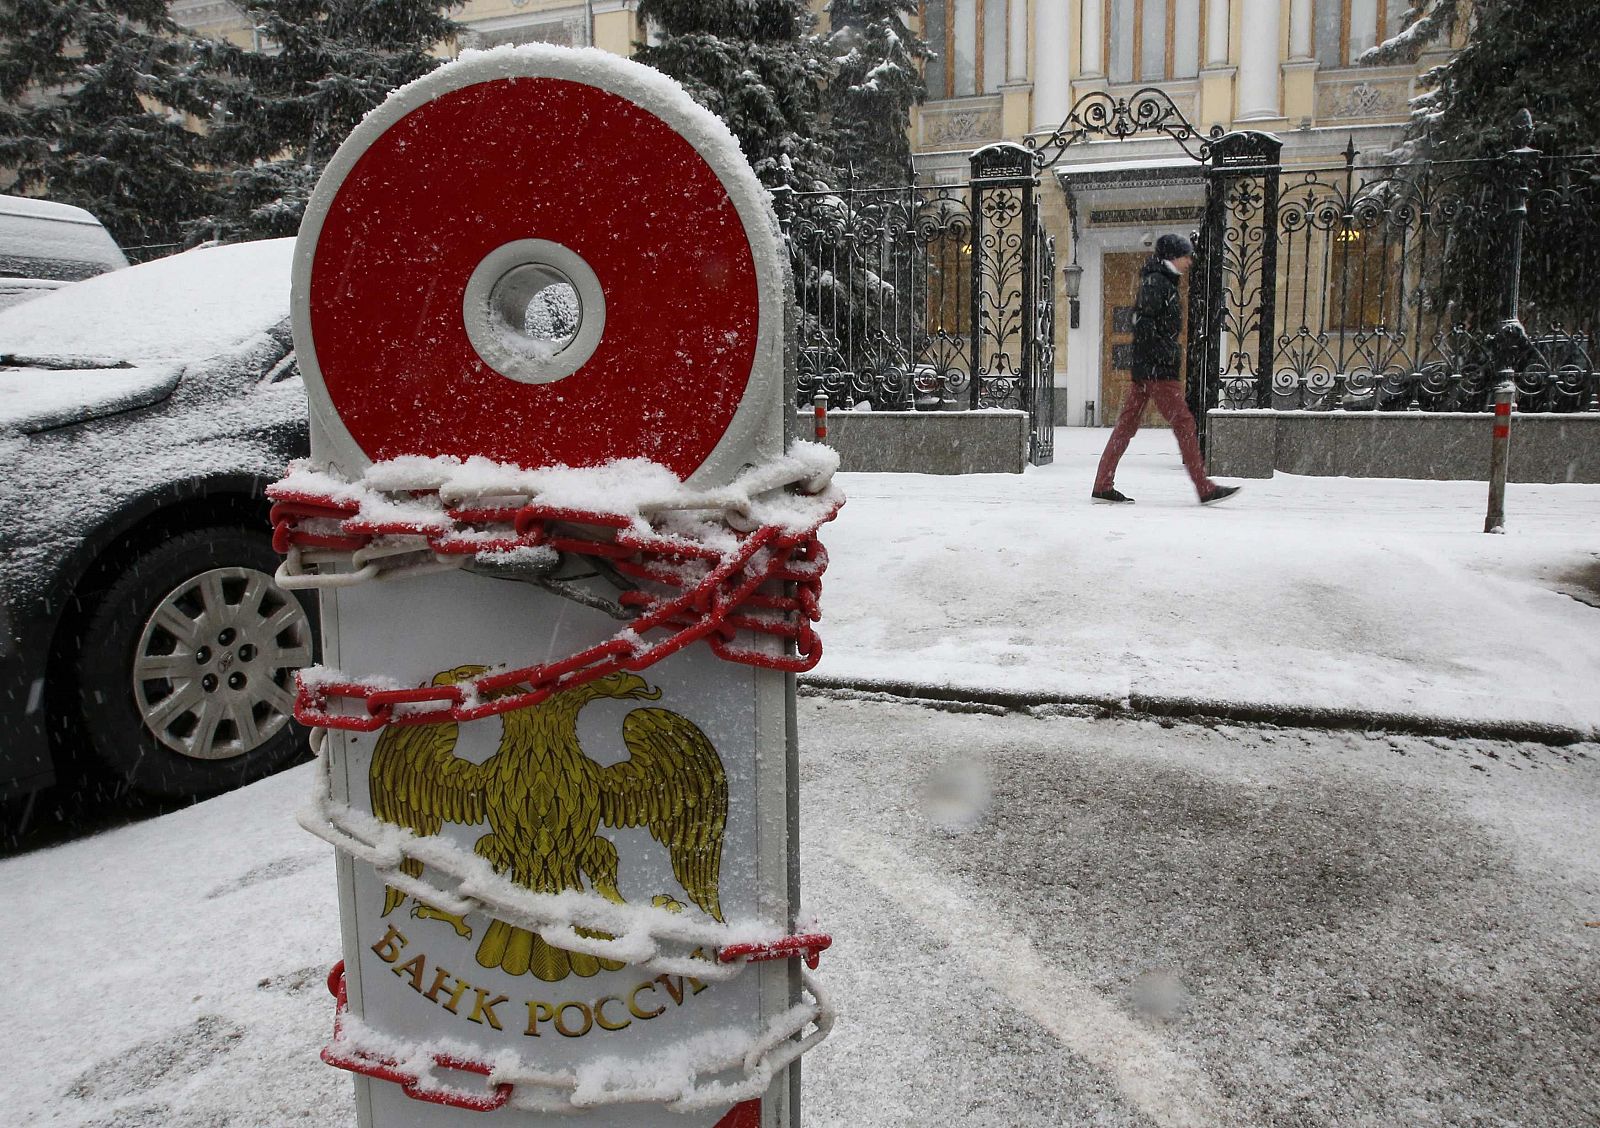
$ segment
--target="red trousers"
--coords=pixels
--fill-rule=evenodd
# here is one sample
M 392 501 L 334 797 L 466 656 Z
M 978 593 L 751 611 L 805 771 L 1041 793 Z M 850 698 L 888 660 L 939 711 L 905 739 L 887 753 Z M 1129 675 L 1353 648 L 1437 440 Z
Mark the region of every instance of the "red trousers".
M 1117 465 L 1138 428 L 1146 403 L 1152 400 L 1171 427 L 1178 442 L 1183 461 L 1199 496 L 1203 496 L 1215 486 L 1206 475 L 1194 420 L 1187 406 L 1181 380 L 1133 381 L 1099 464 L 1093 491 L 1098 492 L 1113 489 Z

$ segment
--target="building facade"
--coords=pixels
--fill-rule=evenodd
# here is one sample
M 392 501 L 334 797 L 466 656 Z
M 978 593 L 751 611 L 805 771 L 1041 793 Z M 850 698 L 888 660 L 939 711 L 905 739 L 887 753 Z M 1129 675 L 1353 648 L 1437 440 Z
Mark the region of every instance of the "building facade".
M 912 140 L 919 184 L 957 188 L 971 177 L 971 153 L 998 142 L 1039 142 L 1052 134 L 1086 95 L 1123 99 L 1155 86 L 1202 136 L 1213 128 L 1268 131 L 1281 141 L 1283 167 L 1337 169 L 1353 151 L 1375 158 L 1397 142 L 1419 75 L 1453 47 L 1433 44 L 1416 65 L 1359 66 L 1360 55 L 1398 31 L 1409 0 L 919 0 L 917 22 L 936 55 L 926 66 L 927 101 L 912 115 Z M 1041 174 L 1040 219 L 1079 292 L 1071 316 L 1056 316 L 1053 358 L 1054 422 L 1064 425 L 1103 425 L 1113 418 L 1127 389 L 1132 294 L 1139 265 L 1162 231 L 1193 232 L 1200 222 L 1205 193 L 1201 164 L 1183 146 L 1161 134 L 1141 134 L 1119 140 L 1090 138 L 1070 146 Z M 467 0 L 454 14 L 467 30 L 439 53 L 522 42 L 592 45 L 623 55 L 648 34 L 631 0 Z M 173 15 L 196 30 L 250 45 L 255 35 L 228 0 L 173 0 Z M 1338 271 L 1285 283 L 1280 302 L 1305 306 L 1351 271 L 1351 261 L 1380 270 L 1343 247 Z M 1319 310 L 1324 322 L 1360 321 L 1365 289 L 1352 302 L 1345 284 L 1339 311 Z M 1057 269 L 1052 280 L 1059 310 L 1069 309 L 1066 273 Z M 810 0 L 825 22 L 827 0 Z
M 1450 50 L 1451 44 L 1433 44 L 1417 65 L 1361 66 L 1361 54 L 1399 31 L 1408 0 L 920 0 L 923 34 L 941 57 L 927 67 L 928 97 L 912 124 L 919 179 L 955 185 L 969 176 L 968 154 L 987 143 L 1047 138 L 1087 94 L 1129 98 L 1142 87 L 1158 87 L 1202 135 L 1213 128 L 1266 131 L 1283 141 L 1282 165 L 1338 168 L 1350 147 L 1373 158 L 1397 142 L 1421 72 Z M 1132 294 L 1136 272 L 1156 236 L 1166 231 L 1190 232 L 1199 226 L 1205 194 L 1200 164 L 1177 143 L 1158 134 L 1088 141 L 1069 147 L 1045 173 L 1040 198 L 1044 222 L 1055 238 L 1059 263 L 1081 267 L 1079 316 L 1057 318 L 1055 417 L 1058 425 L 1104 424 L 1112 419 L 1127 388 Z
M 439 55 L 451 58 L 463 48 L 485 48 L 507 44 L 540 42 L 571 46 L 593 46 L 622 55 L 631 55 L 633 43 L 645 34 L 633 0 L 467 0 L 450 13 L 466 29 L 457 42 L 439 45 Z M 236 5 L 228 0 L 171 0 L 169 8 L 177 22 L 199 33 L 227 39 L 241 46 L 260 47 L 260 38 Z

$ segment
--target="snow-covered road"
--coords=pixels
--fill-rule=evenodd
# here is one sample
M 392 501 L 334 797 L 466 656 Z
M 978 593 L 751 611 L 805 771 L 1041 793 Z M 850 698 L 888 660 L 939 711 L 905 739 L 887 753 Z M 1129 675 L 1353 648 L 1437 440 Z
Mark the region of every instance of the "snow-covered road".
M 1600 751 L 1249 727 L 986 715 L 932 716 L 911 706 L 805 699 L 807 829 L 803 854 L 809 904 L 841 937 L 830 981 L 846 1004 L 835 1038 L 806 1064 L 811 1126 L 1031 1125 L 1513 1125 L 1564 1128 L 1590 1122 L 1600 1102 L 1600 1024 L 1594 1021 L 1600 965 L 1600 869 Z
M 845 1012 L 833 1038 L 805 1060 L 807 1128 L 1062 1125 L 1508 1125 L 1574 1128 L 1600 1109 L 1600 1021 L 1600 748 L 1082 717 L 1069 709 L 959 714 L 860 698 L 810 695 L 801 700 L 805 901 L 838 938 L 822 967 Z M 1104 432 L 1059 431 L 1057 464 L 1017 476 L 843 475 L 850 503 L 830 528 L 822 675 L 836 682 L 886 680 L 1094 701 L 1189 698 L 1265 708 L 1343 710 L 1470 728 L 1500 721 L 1600 732 L 1600 486 L 1511 486 L 1507 536 L 1481 535 L 1484 484 L 1275 477 L 1216 510 L 1195 506 L 1169 433 L 1138 435 L 1117 482 L 1138 504 L 1096 508 L 1086 495 Z M 349 1126 L 350 1081 L 315 1058 L 332 1019 L 323 977 L 339 948 L 330 852 L 292 821 L 311 777 L 305 767 L 203 805 L 0 863 L 0 953 L 14 973 L 1 1008 L 0 1123 L 106 1127 Z
M 833 1038 L 805 1059 L 808 1128 L 1079 1125 L 1509 1124 L 1571 1128 L 1600 1106 L 1600 1025 L 1594 1021 L 1599 965 L 1600 853 L 1600 750 L 1045 715 L 952 714 L 900 704 L 810 696 L 801 698 L 805 904 L 838 938 L 822 969 L 844 1012 Z M 348 1079 L 315 1058 L 332 1016 L 322 977 L 338 950 L 331 853 L 292 822 L 311 776 L 303 767 L 231 795 L 130 827 L 0 862 L 0 948 L 15 973 L 6 995 L 0 1100 L 8 1124 L 89 1126 L 339 1126 L 354 1123 Z

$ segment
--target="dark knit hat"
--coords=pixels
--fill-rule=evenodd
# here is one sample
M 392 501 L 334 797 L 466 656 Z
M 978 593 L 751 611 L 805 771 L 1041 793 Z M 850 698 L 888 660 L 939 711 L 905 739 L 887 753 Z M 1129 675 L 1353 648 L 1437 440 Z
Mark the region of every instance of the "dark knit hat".
M 1194 247 L 1188 238 L 1180 234 L 1170 233 L 1161 235 L 1155 243 L 1154 254 L 1161 259 L 1170 261 L 1194 254 Z

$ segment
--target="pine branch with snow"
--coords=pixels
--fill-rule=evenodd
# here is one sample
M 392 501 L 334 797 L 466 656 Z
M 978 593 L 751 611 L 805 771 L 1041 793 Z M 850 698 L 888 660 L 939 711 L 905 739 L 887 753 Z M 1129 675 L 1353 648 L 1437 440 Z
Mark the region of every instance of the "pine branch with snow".
M 1400 32 L 1364 52 L 1357 60 L 1358 65 L 1381 66 L 1415 62 L 1431 44 L 1447 42 L 1461 17 L 1463 0 L 1420 0 L 1420 6 L 1406 9 L 1398 18 Z
M 396 88 L 430 71 L 443 61 L 432 53 L 437 44 L 451 40 L 460 27 L 448 18 L 450 0 L 242 0 L 244 15 L 257 29 L 261 50 L 249 50 L 222 41 L 207 44 L 205 61 L 222 86 L 218 109 L 207 146 L 217 166 L 227 170 L 228 195 L 222 207 L 196 224 L 201 233 L 213 232 L 227 239 L 294 235 L 308 198 L 328 160 L 361 118 Z
M 802 0 L 640 0 L 639 12 L 659 31 L 656 43 L 639 45 L 634 58 L 678 80 L 693 98 L 723 119 L 738 140 L 747 160 L 765 186 L 811 190 L 828 180 L 829 162 L 819 123 L 822 88 L 828 69 L 813 28 L 814 21 Z
M 926 43 L 907 27 L 907 18 L 916 12 L 915 0 L 833 0 L 828 9 L 833 26 L 824 48 L 835 64 L 824 99 L 837 168 L 851 170 L 857 186 L 896 186 L 910 183 L 915 178 L 910 146 L 910 108 L 924 100 L 925 86 L 921 71 L 923 61 L 933 54 Z

